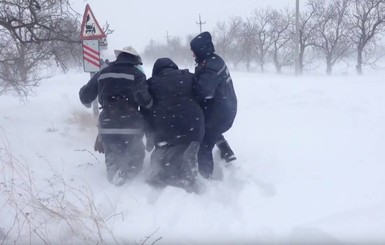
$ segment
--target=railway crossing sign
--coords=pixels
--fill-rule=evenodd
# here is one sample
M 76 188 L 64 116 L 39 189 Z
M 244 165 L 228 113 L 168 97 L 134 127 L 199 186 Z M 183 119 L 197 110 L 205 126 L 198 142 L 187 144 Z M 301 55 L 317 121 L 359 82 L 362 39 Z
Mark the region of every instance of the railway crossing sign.
M 87 3 L 86 8 L 83 17 L 83 21 L 81 27 L 81 34 L 80 39 L 82 40 L 86 40 L 101 39 L 106 37 L 106 35 L 98 23 L 89 5 Z

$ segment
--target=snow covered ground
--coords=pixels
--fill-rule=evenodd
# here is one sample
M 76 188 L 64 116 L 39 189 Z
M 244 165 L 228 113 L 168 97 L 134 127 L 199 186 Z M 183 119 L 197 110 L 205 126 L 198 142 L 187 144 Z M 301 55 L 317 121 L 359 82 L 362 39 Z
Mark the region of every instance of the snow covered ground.
M 92 151 L 97 128 L 91 110 L 81 106 L 78 97 L 79 88 L 89 80 L 88 73 L 71 73 L 44 80 L 34 96 L 24 103 L 11 96 L 0 96 L 0 244 L 101 244 L 357 244 L 385 244 L 385 92 L 384 72 L 358 77 L 354 75 L 319 76 L 267 75 L 233 71 L 232 74 L 239 100 L 239 112 L 234 126 L 226 135 L 238 158 L 235 168 L 224 169 L 216 156 L 217 172 L 223 174 L 224 181 L 205 182 L 206 189 L 203 195 L 189 194 L 180 189 L 169 187 L 159 194 L 144 183 L 143 175 L 121 187 L 115 187 L 106 181 L 103 155 Z

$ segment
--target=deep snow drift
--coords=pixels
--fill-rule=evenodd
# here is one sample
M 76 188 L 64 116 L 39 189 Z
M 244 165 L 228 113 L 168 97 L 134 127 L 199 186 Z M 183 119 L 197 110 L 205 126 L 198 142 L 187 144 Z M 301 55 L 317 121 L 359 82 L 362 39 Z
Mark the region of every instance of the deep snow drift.
M 291 244 L 303 243 L 344 244 L 385 243 L 385 84 L 381 78 L 384 74 L 373 74 L 360 77 L 353 75 L 318 76 L 268 75 L 233 71 L 232 75 L 239 102 L 239 112 L 234 126 L 226 135 L 238 158 L 235 168 L 224 169 L 216 157 L 217 169 L 224 177 L 223 181 L 205 182 L 206 190 L 202 195 L 189 194 L 180 189 L 168 187 L 159 195 L 143 182 L 143 175 L 121 187 L 112 186 L 106 181 L 103 155 L 92 151 L 97 128 L 91 110 L 82 106 L 78 98 L 78 89 L 90 79 L 87 73 L 71 73 L 44 80 L 27 103 L 20 103 L 19 99 L 9 96 L 0 96 L 0 241 L 6 244 L 42 243 L 71 244 L 103 242 L 109 244 L 254 244 L 258 243 Z

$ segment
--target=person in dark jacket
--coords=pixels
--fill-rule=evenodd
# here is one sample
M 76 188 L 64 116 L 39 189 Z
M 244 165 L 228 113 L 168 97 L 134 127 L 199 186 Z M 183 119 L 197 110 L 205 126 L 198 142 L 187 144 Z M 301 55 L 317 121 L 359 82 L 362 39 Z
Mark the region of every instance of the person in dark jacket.
M 203 113 L 193 93 L 193 74 L 186 70 L 180 70 L 176 64 L 170 58 L 162 58 L 157 59 L 153 67 L 152 76 L 148 81 L 149 90 L 153 97 L 153 105 L 150 110 L 146 110 L 145 117 L 149 123 L 152 137 L 155 148 L 151 156 L 151 173 L 147 181 L 152 185 L 159 187 L 163 187 L 169 185 L 180 187 L 185 189 L 189 192 L 196 192 L 197 160 L 197 154 L 199 147 L 204 135 L 204 122 Z
M 212 151 L 216 143 L 221 153 L 221 157 L 228 162 L 235 160 L 234 154 L 228 143 L 223 136 L 223 133 L 227 131 L 232 127 L 237 111 L 237 98 L 235 93 L 231 76 L 227 67 L 222 58 L 215 53 L 215 49 L 209 32 L 204 32 L 193 38 L 190 43 L 197 65 L 195 69 L 195 92 L 199 99 L 204 113 L 205 121 L 205 135 L 198 153 L 198 159 L 199 171 L 202 176 L 206 178 L 210 178 L 213 172 L 214 165 Z
M 112 183 L 118 186 L 123 184 L 129 179 L 139 173 L 142 167 L 145 154 L 145 147 L 143 141 L 145 121 L 138 107 L 150 108 L 152 105 L 152 97 L 149 93 L 145 74 L 137 67 L 142 64 L 139 54 L 131 47 L 127 47 L 120 50 L 115 50 L 116 61 L 110 63 L 99 72 L 94 75 L 88 83 L 81 88 L 79 94 L 80 100 L 84 105 L 88 105 L 97 98 L 102 109 L 98 119 L 98 139 L 102 144 L 102 148 L 105 154 L 105 161 L 107 172 L 107 179 Z

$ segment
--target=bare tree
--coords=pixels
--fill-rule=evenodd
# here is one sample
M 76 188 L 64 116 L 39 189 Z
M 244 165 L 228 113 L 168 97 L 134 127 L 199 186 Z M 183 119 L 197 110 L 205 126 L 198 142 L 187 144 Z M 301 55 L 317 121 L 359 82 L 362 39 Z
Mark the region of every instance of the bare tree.
M 226 60 L 230 59 L 235 61 L 239 55 L 240 54 L 235 54 L 234 50 L 235 51 L 239 51 L 239 43 L 236 38 L 239 37 L 242 26 L 242 19 L 239 17 L 230 18 L 228 22 L 218 22 L 214 31 L 215 47 L 217 52 Z
M 145 48 L 143 54 L 143 58 L 147 59 L 147 62 L 153 63 L 159 58 L 164 57 L 168 57 L 180 65 L 184 65 L 191 64 L 192 58 L 192 53 L 188 51 L 190 48 L 183 44 L 182 39 L 178 36 L 173 36 L 167 38 L 167 43 L 163 44 L 158 43 L 151 39 L 149 43 Z
M 15 91 L 20 95 L 27 96 L 32 87 L 36 86 L 45 74 L 41 72 L 43 66 L 47 65 L 54 60 L 60 66 L 65 70 L 70 62 L 77 59 L 81 56 L 79 35 L 80 31 L 80 24 L 78 21 L 78 14 L 70 8 L 70 3 L 66 0 L 0 0 L 0 30 L 1 36 L 0 43 L 1 47 L 0 54 L 0 93 L 11 91 Z
M 147 60 L 146 63 L 154 63 L 157 58 L 169 56 L 166 53 L 167 45 L 158 43 L 151 39 L 149 43 L 145 48 L 142 55 L 145 60 Z
M 352 44 L 349 35 L 350 32 L 348 24 L 348 19 L 347 17 L 350 0 L 334 0 L 330 2 L 326 2 L 325 0 L 312 0 L 314 6 L 317 6 L 318 11 L 316 12 L 317 22 L 318 24 L 316 29 L 314 45 L 325 57 L 326 65 L 326 74 L 331 75 L 333 67 L 337 61 L 347 56 Z
M 255 21 L 251 18 L 246 18 L 246 19 L 243 23 L 241 30 L 241 34 L 237 39 L 240 44 L 240 59 L 239 61 L 235 61 L 236 64 L 243 60 L 246 62 L 246 68 L 248 72 L 250 69 L 251 62 L 254 56 L 256 46 L 255 45 L 256 41 L 257 29 Z
M 364 61 L 363 56 L 365 49 L 370 43 L 375 43 L 377 35 L 384 30 L 385 26 L 385 0 L 354 0 L 352 4 L 353 4 L 353 8 L 350 14 L 350 20 L 353 27 L 353 41 L 356 47 L 357 51 L 357 60 L 356 69 L 358 74 L 361 75 L 363 74 L 362 66 Z
M 317 11 L 319 7 L 320 6 L 317 6 L 316 2 L 309 0 L 307 3 L 305 10 L 300 13 L 299 40 L 299 74 L 303 74 L 304 64 L 304 57 L 306 48 L 310 47 L 310 46 L 314 45 L 314 34 L 316 30 L 316 28 L 318 24 L 315 17 Z
M 168 57 L 172 58 L 176 63 L 185 65 L 191 61 L 191 52 L 189 52 L 189 48 L 188 48 L 183 44 L 182 40 L 179 36 L 175 36 L 171 38 L 170 37 L 167 47 L 167 52 L 169 55 Z
M 264 72 L 265 59 L 272 45 L 272 28 L 270 24 L 271 12 L 272 10 L 269 8 L 265 9 L 255 9 L 253 18 L 256 34 L 256 39 L 255 48 L 257 60 L 261 70 L 261 72 Z
M 271 38 L 272 46 L 270 52 L 272 59 L 276 69 L 276 72 L 280 74 L 283 67 L 286 66 L 292 65 L 294 60 L 294 49 L 293 45 L 294 31 L 294 20 L 293 13 L 286 9 L 284 10 L 277 10 L 271 11 L 270 23 L 272 27 L 271 34 Z
M 377 43 L 378 42 L 374 43 L 370 43 L 365 49 L 363 53 L 363 60 L 365 60 L 365 63 L 373 69 L 377 70 L 381 69 L 384 70 L 385 68 L 384 64 L 385 58 L 385 46 L 379 42 Z
M 191 65 L 191 63 L 195 64 L 195 62 L 192 50 L 191 51 L 190 43 L 192 39 L 197 35 L 195 34 L 189 34 L 185 36 L 185 40 L 186 46 L 185 44 L 186 50 L 184 52 L 186 55 L 187 59 L 188 59 L 186 64 Z

